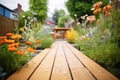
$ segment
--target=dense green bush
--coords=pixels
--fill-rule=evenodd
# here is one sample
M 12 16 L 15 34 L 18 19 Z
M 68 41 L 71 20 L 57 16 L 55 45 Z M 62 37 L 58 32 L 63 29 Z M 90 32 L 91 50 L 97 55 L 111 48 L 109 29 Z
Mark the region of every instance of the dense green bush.
M 43 39 L 41 39 L 41 46 L 44 50 L 44 48 L 48 48 L 52 45 L 53 41 L 54 41 L 52 37 L 47 37 Z
M 6 44 L 4 45 L 0 45 L 0 65 L 3 69 L 3 70 L 9 74 L 18 69 L 22 66 L 24 65 L 22 64 L 25 64 L 29 57 L 27 56 L 29 55 L 19 55 L 12 51 L 8 51 L 7 45 Z
M 88 32 L 87 29 L 81 28 L 80 29 L 78 28 L 77 30 L 80 36 L 76 42 L 77 46 L 77 48 L 83 51 L 83 53 L 84 53 L 89 57 L 97 62 L 104 67 L 110 71 L 115 75 L 120 78 L 120 59 L 119 61 L 120 57 L 120 48 L 119 44 L 120 36 L 119 38 L 120 31 L 119 22 L 116 21 L 116 18 L 117 20 L 119 16 L 117 15 L 116 11 L 112 10 L 112 14 L 111 15 L 113 16 L 105 16 L 101 13 L 100 12 L 97 16 L 98 19 L 94 22 L 96 25 L 96 27 L 91 25 L 92 26 L 91 29 L 95 28 L 96 29 L 92 30 L 92 35 L 91 36 L 91 32 L 90 28 L 89 28 Z M 90 36 L 86 36 L 86 34 L 88 35 Z M 84 31 L 85 29 L 85 33 Z

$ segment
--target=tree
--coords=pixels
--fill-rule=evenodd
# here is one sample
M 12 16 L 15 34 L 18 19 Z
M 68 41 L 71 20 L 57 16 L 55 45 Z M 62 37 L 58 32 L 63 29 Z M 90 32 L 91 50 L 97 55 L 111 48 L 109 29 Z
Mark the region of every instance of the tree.
M 47 0 L 30 0 L 30 10 L 38 14 L 33 16 L 37 17 L 38 21 L 43 22 L 44 22 L 44 21 L 47 17 Z
M 65 23 L 69 22 L 70 19 L 71 21 L 71 17 L 67 15 L 68 16 L 63 16 L 59 18 L 58 22 L 58 26 L 61 27 L 65 27 Z M 68 26 L 67 25 L 67 27 L 68 27 Z
M 56 23 L 57 25 L 58 23 L 58 21 L 60 17 L 65 16 L 65 11 L 62 9 L 59 10 L 55 9 L 54 13 L 52 19 L 53 17 L 53 19 Z
M 80 16 L 82 16 L 86 14 L 91 15 L 92 13 L 91 9 L 93 4 L 94 3 L 98 1 L 101 1 L 99 0 L 69 0 L 66 2 L 66 6 L 69 12 L 71 17 L 74 19 L 79 18 L 80 20 Z M 103 3 L 107 3 L 109 1 L 105 0 L 101 0 Z

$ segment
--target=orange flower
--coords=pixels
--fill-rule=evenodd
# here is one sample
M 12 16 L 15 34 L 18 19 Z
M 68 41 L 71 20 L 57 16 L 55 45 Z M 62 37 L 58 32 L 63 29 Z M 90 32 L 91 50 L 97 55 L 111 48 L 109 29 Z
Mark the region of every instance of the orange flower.
M 107 11 L 107 7 L 105 7 L 107 6 L 103 7 L 103 11 L 106 12 Z
M 8 50 L 11 51 L 17 51 L 17 48 L 13 47 L 9 47 Z
M 6 39 L 8 37 L 6 36 L 1 36 L 0 39 Z
M 98 2 L 94 4 L 93 7 L 93 8 L 97 8 L 96 9 L 101 7 L 102 3 L 103 2 Z
M 90 23 L 91 22 L 95 21 L 95 16 L 93 15 L 89 16 L 88 15 L 87 19 Z
M 19 50 L 18 49 L 17 54 L 22 55 L 26 52 L 23 50 Z
M 6 36 L 12 36 L 14 34 L 10 33 L 7 33 Z
M 23 37 L 21 35 L 17 35 L 16 38 L 19 39 Z
M 9 40 L 5 39 L 5 42 L 8 43 L 14 43 L 16 41 L 14 40 Z
M 18 47 L 19 45 L 19 43 L 14 43 L 14 47 Z
M 0 40 L 0 44 L 3 44 L 4 42 L 4 40 Z
M 99 13 L 97 9 L 93 11 L 94 16 L 95 15 Z
M 41 42 L 41 40 L 36 40 L 36 43 L 40 44 Z
M 4 43 L 6 38 L 8 37 L 6 36 L 1 36 L 0 39 L 0 44 L 3 44 Z
M 27 45 L 31 45 L 33 43 L 29 41 L 26 42 Z
M 36 52 L 36 50 L 32 48 L 29 47 L 28 49 L 27 47 L 27 51 L 30 52 Z
M 112 8 L 110 4 L 109 4 L 106 6 L 109 11 L 111 8 Z
M 19 39 L 23 36 L 19 35 L 14 35 L 10 38 L 15 39 Z
M 14 47 L 14 44 L 10 44 L 9 43 L 8 48 L 10 48 Z
M 111 8 L 112 8 L 110 4 L 106 5 L 108 6 L 103 7 L 103 11 L 105 16 L 108 16 L 112 13 L 109 12 Z
M 16 39 L 16 36 L 14 35 L 11 36 L 12 39 Z
M 8 47 L 18 47 L 19 45 L 19 43 L 12 43 L 14 44 L 9 44 Z

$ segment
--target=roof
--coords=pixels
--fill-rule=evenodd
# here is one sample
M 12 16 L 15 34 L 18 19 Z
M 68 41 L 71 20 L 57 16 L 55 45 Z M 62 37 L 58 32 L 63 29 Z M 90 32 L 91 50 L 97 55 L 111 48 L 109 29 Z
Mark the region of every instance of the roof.
M 0 7 L 1 6 L 7 9 L 12 12 L 16 13 L 16 12 L 12 10 L 0 3 Z

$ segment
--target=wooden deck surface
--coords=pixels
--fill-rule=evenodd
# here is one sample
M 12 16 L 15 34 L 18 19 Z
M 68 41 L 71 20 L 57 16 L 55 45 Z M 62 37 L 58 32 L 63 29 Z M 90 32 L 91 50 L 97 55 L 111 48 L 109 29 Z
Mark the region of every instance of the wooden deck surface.
M 17 71 L 8 78 L 7 80 L 118 80 L 118 78 L 117 78 L 109 72 L 96 63 L 92 60 L 86 56 L 81 52 L 76 49 L 68 43 L 65 41 L 56 41 L 52 46 L 51 48 L 43 50 L 43 51 L 35 56 L 32 60 L 33 61 L 28 62 L 27 65 L 23 66 L 20 70 Z

